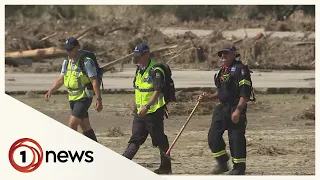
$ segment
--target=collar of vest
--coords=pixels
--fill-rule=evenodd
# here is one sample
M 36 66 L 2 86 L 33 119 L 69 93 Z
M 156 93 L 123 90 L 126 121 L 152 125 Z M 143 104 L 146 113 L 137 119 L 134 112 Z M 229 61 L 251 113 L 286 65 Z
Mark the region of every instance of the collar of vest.
M 78 50 L 77 55 L 75 59 L 74 64 L 76 64 L 78 62 L 79 58 L 79 57 L 82 53 L 82 51 L 80 50 Z M 68 60 L 70 60 L 70 56 L 67 56 Z M 70 62 L 72 62 L 71 60 Z
M 150 70 L 150 68 L 156 64 L 156 62 L 150 59 L 147 66 L 146 66 L 144 70 L 143 71 L 139 65 L 139 72 L 142 73 L 143 73 Z
M 147 64 L 143 69 L 139 64 L 139 69 L 140 71 L 144 71 L 148 68 L 152 61 L 153 60 L 149 59 Z

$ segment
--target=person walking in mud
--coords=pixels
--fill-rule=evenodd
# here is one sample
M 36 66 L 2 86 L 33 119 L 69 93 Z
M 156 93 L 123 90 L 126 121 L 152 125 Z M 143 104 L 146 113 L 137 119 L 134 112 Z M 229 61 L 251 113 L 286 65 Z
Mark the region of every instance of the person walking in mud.
M 97 141 L 95 133 L 90 124 L 88 110 L 91 105 L 94 94 L 96 97 L 96 111 L 100 112 L 103 108 L 102 103 L 100 88 L 97 78 L 97 73 L 96 66 L 94 62 L 90 57 L 83 53 L 80 49 L 80 45 L 77 39 L 73 38 L 69 38 L 66 42 L 65 49 L 68 55 L 67 59 L 63 61 L 62 67 L 61 74 L 53 85 L 51 89 L 45 94 L 45 100 L 49 100 L 50 96 L 64 84 L 68 90 L 68 97 L 71 110 L 71 114 L 69 118 L 68 126 L 73 129 L 77 131 L 78 126 L 80 125 L 84 135 L 93 140 Z
M 152 144 L 160 149 L 161 163 L 160 167 L 153 171 L 158 174 L 172 174 L 171 165 L 171 160 L 162 153 L 167 151 L 169 147 L 168 139 L 164 132 L 164 125 L 165 107 L 166 103 L 162 91 L 164 84 L 164 71 L 158 67 L 156 62 L 150 59 L 150 50 L 147 44 L 141 43 L 136 46 L 134 52 L 135 59 L 138 61 L 138 66 L 134 80 L 135 96 L 136 109 L 132 126 L 132 134 L 128 143 L 128 145 L 123 154 L 123 156 L 131 160 L 135 155 L 147 138 L 149 133 L 152 139 Z
M 211 126 L 208 133 L 208 144 L 213 154 L 213 156 L 217 161 L 217 165 L 213 170 L 212 174 L 220 174 L 224 173 L 228 175 L 244 175 L 246 170 L 246 145 L 245 130 L 247 122 L 246 113 L 247 107 L 247 103 L 250 98 L 252 91 L 252 83 L 249 68 L 240 61 L 236 61 L 237 53 L 235 46 L 227 46 L 218 52 L 218 56 L 221 57 L 224 64 L 215 76 L 215 84 L 217 88 L 217 92 L 212 95 L 204 94 L 199 96 L 199 101 L 210 101 L 219 99 L 220 103 L 215 109 L 213 113 Z M 228 134 L 229 142 L 233 165 L 233 169 L 229 171 L 228 163 L 229 157 L 225 149 L 226 145 L 223 139 L 224 130 L 228 130 Z

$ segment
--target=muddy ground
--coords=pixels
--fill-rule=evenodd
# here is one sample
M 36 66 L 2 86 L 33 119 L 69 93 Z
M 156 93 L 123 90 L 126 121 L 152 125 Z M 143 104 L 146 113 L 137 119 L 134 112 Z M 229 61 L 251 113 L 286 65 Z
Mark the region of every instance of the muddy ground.
M 98 58 L 102 64 L 118 59 L 133 52 L 135 45 L 140 42 L 144 41 L 149 44 L 151 49 L 155 49 L 166 46 L 177 45 L 175 49 L 153 55 L 157 61 L 166 62 L 170 61 L 171 67 L 184 68 L 195 68 L 205 70 L 210 70 L 219 66 L 219 59 L 216 55 L 217 51 L 226 44 L 234 43 L 238 48 L 245 63 L 249 64 L 251 68 L 262 69 L 314 69 L 315 50 L 314 39 L 307 39 L 308 34 L 315 29 L 315 20 L 302 17 L 290 18 L 283 22 L 271 20 L 250 20 L 232 19 L 228 21 L 217 19 L 211 19 L 195 22 L 181 22 L 176 17 L 171 14 L 150 15 L 143 12 L 136 7 L 104 7 L 106 6 L 96 7 L 90 7 L 91 12 L 96 12 L 92 17 L 76 17 L 69 19 L 60 14 L 56 15 L 51 15 L 56 13 L 48 10 L 48 13 L 38 17 L 29 18 L 21 15 L 7 17 L 5 21 L 5 48 L 6 52 L 10 52 L 52 47 L 62 47 L 67 37 L 74 36 L 91 27 L 92 28 L 80 41 L 84 49 L 91 50 L 97 53 Z M 253 40 L 249 38 L 243 40 L 235 38 L 228 40 L 224 39 L 222 35 L 222 30 L 235 30 L 241 28 L 263 28 L 267 31 L 300 31 L 305 33 L 305 37 L 298 40 L 299 46 L 296 39 L 291 37 L 283 38 L 275 38 L 263 37 L 257 40 Z M 51 59 L 52 60 L 35 58 L 35 63 L 29 68 L 14 68 L 6 67 L 7 71 L 40 72 L 51 72 L 60 70 L 63 57 Z M 175 27 L 203 29 L 213 30 L 213 33 L 205 37 L 197 37 L 195 34 L 189 33 L 175 37 L 169 37 L 165 35 L 160 31 L 160 27 Z M 52 34 L 56 32 L 56 35 L 46 40 L 39 42 L 43 38 Z M 131 59 L 127 59 L 129 63 Z
M 257 95 L 257 102 L 249 105 L 248 115 L 247 140 L 248 144 L 247 149 L 247 171 L 249 175 L 315 175 L 315 116 L 314 106 L 315 102 L 314 95 L 307 95 Z M 210 125 L 212 108 L 214 104 L 208 103 L 200 106 L 195 115 L 188 125 L 172 151 L 172 156 L 175 160 L 173 166 L 173 174 L 196 174 L 198 175 L 208 174 L 215 164 L 207 144 L 207 133 Z M 99 142 L 109 148 L 119 153 L 123 152 L 131 133 L 132 116 L 130 115 L 132 110 L 133 95 L 127 94 L 125 95 L 104 95 L 104 110 L 100 113 L 96 113 L 93 109 L 93 105 L 90 110 L 91 123 L 97 134 Z M 49 102 L 45 102 L 41 96 L 30 93 L 28 95 L 22 96 L 14 96 L 15 98 L 66 125 L 67 123 L 69 105 L 66 102 L 66 96 L 62 95 L 54 95 Z M 169 119 L 165 120 L 165 130 L 171 143 L 186 120 L 188 114 L 192 109 L 195 104 L 197 93 L 182 95 L 179 98 L 181 102 L 170 107 L 172 115 Z M 137 154 L 134 161 L 151 170 L 155 169 L 159 164 L 158 149 L 153 147 L 149 136 L 146 142 Z M 224 137 L 227 142 L 227 132 Z

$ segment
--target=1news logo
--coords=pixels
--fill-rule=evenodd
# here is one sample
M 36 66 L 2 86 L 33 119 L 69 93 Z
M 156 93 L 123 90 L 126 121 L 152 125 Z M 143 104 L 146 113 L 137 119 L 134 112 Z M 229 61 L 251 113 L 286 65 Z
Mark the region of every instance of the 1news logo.
M 84 162 L 88 163 L 92 163 L 94 160 L 92 151 L 80 151 L 80 153 L 77 151 L 73 151 L 67 150 L 69 151 L 62 150 L 58 151 L 50 150 L 44 151 L 38 142 L 32 139 L 28 138 L 23 138 L 14 142 L 11 146 L 9 150 L 9 160 L 14 169 L 18 171 L 23 173 L 27 173 L 32 172 L 39 168 L 43 162 L 50 163 L 64 163 L 68 162 L 77 163 L 76 159 L 80 163 Z

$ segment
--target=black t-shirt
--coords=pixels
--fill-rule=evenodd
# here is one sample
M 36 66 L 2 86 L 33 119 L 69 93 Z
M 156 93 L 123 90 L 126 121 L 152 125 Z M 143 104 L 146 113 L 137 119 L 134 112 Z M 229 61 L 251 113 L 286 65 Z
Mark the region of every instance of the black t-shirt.
M 250 98 L 251 92 L 251 88 L 252 84 L 251 81 L 250 72 L 247 66 L 238 61 L 234 61 L 230 67 L 222 67 L 219 71 L 219 73 L 216 80 L 216 84 L 218 91 L 218 96 L 220 101 L 224 103 L 235 104 L 237 104 L 240 97 L 243 97 Z

